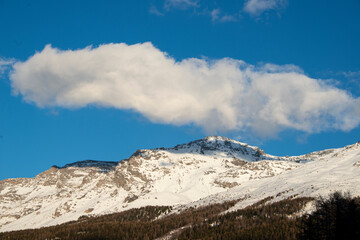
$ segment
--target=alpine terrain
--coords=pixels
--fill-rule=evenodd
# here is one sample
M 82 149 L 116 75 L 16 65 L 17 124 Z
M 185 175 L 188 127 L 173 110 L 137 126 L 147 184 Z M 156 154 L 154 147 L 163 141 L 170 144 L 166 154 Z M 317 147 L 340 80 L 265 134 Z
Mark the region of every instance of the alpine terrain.
M 325 196 L 337 190 L 348 191 L 355 196 L 360 195 L 359 181 L 360 171 L 360 142 L 338 149 L 333 149 L 315 152 L 300 156 L 280 157 L 270 155 L 256 147 L 223 137 L 212 136 L 170 148 L 160 148 L 149 150 L 138 150 L 130 158 L 116 162 L 111 162 L 86 160 L 68 164 L 62 167 L 54 166 L 33 178 L 19 178 L 0 181 L 0 231 L 6 231 L 45 227 L 76 220 L 84 216 L 97 216 L 147 206 L 173 206 L 165 214 L 169 214 L 193 207 L 194 208 L 222 202 L 236 200 L 236 204 L 225 211 L 229 212 L 246 207 L 264 199 L 274 202 L 290 198 Z M 313 206 L 309 203 L 302 211 L 311 211 Z

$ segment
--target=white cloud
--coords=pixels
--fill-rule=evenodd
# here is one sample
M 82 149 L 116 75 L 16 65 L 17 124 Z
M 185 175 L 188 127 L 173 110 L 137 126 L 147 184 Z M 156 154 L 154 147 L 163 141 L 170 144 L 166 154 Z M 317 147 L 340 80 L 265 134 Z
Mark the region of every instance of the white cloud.
M 185 9 L 191 7 L 198 7 L 198 0 L 165 0 L 164 7 L 165 9 L 169 10 L 171 8 L 176 8 Z
M 248 13 L 256 16 L 260 15 L 264 12 L 269 10 L 273 10 L 282 8 L 286 6 L 287 4 L 287 0 L 248 0 L 245 4 L 243 10 Z
M 360 71 L 346 71 L 348 72 L 344 72 L 340 73 L 342 74 L 349 79 L 356 80 L 360 80 Z
M 8 59 L 0 58 L 0 76 L 4 74 L 6 70 L 7 70 L 13 65 L 15 61 L 12 59 Z
M 210 17 L 211 15 L 212 22 L 234 22 L 238 21 L 238 17 L 235 15 L 231 15 L 222 13 L 220 9 L 219 8 L 215 8 L 217 9 L 213 9 L 210 13 Z
M 164 16 L 164 13 L 160 12 L 157 8 L 156 6 L 152 5 L 149 10 L 150 13 L 158 16 Z
M 360 119 L 360 100 L 343 91 L 320 80 L 313 79 L 303 74 L 298 67 L 291 65 L 280 66 L 272 64 L 264 64 L 260 66 L 254 66 L 239 60 L 227 58 L 212 61 L 194 58 L 185 59 L 178 62 L 149 43 L 130 45 L 122 43 L 102 45 L 96 48 L 88 47 L 84 49 L 63 51 L 47 45 L 42 51 L 35 54 L 26 61 L 15 63 L 10 77 L 14 92 L 22 95 L 26 101 L 35 103 L 38 107 L 50 107 L 79 108 L 91 105 L 121 109 L 133 109 L 153 122 L 180 125 L 193 123 L 210 132 L 233 130 L 250 130 L 263 137 L 272 136 L 285 129 L 294 129 L 310 133 L 332 129 L 343 130 L 350 130 L 358 126 Z

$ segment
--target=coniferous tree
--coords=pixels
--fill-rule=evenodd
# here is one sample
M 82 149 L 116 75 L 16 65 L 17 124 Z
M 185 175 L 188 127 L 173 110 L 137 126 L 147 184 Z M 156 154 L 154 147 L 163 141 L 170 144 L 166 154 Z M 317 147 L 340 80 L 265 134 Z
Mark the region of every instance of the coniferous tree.
M 300 239 L 360 239 L 360 203 L 359 198 L 351 198 L 350 193 L 344 194 L 336 192 L 331 194 L 328 199 L 320 197 L 316 202 L 316 209 L 312 214 L 305 216 L 302 225 L 302 231 L 300 235 Z

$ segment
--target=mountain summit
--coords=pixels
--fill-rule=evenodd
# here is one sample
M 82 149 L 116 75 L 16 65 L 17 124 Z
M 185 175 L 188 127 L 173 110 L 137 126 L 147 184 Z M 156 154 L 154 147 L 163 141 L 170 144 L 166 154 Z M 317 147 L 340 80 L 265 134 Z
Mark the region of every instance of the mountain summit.
M 239 158 L 245 159 L 249 161 L 259 160 L 263 159 L 267 159 L 266 155 L 263 150 L 256 147 L 249 146 L 248 144 L 242 143 L 225 137 L 215 136 L 209 136 L 202 139 L 194 141 L 184 144 L 178 145 L 172 148 L 163 149 L 171 152 L 186 153 L 190 153 L 208 155 L 216 155 Z
M 148 150 L 139 150 L 127 159 L 116 162 L 108 162 L 88 160 L 67 164 L 61 168 L 55 166 L 33 178 L 19 178 L 0 181 L 0 231 L 5 231 L 48 226 L 75 220 L 84 215 L 99 215 L 122 211 L 132 208 L 153 205 L 170 205 L 177 209 L 200 206 L 211 203 L 242 199 L 234 206 L 233 210 L 247 206 L 269 196 L 275 201 L 290 197 L 324 195 L 335 190 L 348 190 L 355 194 L 360 194 L 357 178 L 360 174 L 360 144 L 358 143 L 342 148 L 320 151 L 300 156 L 286 157 L 277 157 L 265 153 L 260 149 L 225 137 L 211 136 L 170 148 L 159 148 Z

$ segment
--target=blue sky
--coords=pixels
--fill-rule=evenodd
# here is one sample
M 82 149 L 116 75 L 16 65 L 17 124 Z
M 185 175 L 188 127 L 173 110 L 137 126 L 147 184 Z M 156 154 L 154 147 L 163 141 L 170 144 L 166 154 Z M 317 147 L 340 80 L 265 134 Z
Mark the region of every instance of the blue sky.
M 32 177 L 52 166 L 87 159 L 116 161 L 126 158 L 139 148 L 168 147 L 210 135 L 222 135 L 255 145 L 274 155 L 295 155 L 352 144 L 360 140 L 360 13 L 360 2 L 356 0 L 340 1 L 251 0 L 225 1 L 180 0 L 126 1 L 20 1 L 0 0 L 0 179 L 15 177 Z

